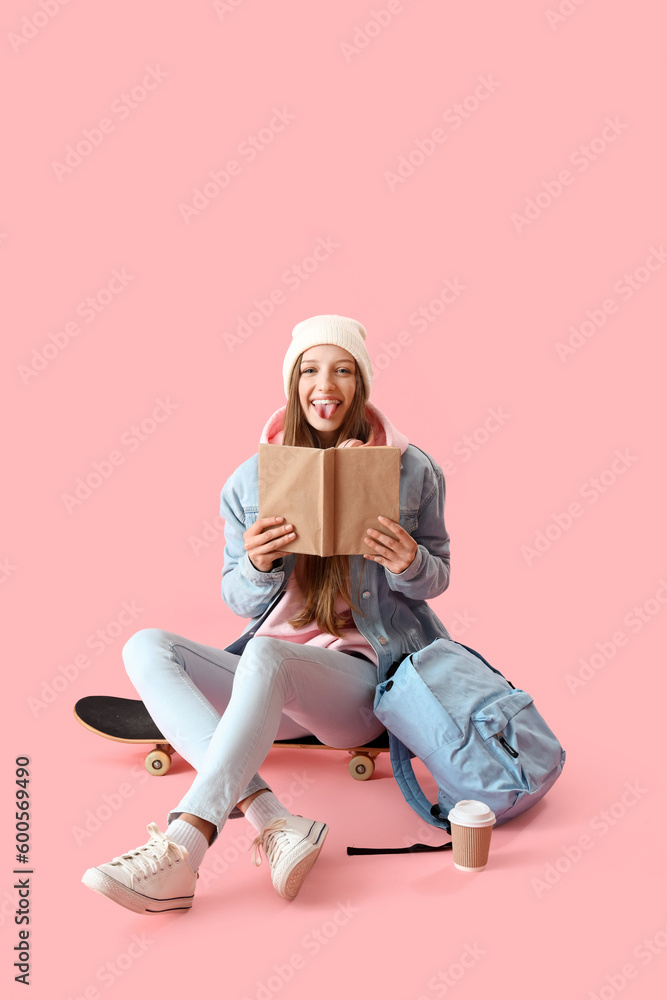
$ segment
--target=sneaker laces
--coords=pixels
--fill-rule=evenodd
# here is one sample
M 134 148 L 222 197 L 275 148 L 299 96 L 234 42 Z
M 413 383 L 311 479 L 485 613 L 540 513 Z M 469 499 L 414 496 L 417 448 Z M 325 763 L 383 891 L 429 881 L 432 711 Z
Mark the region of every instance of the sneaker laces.
M 287 825 L 285 817 L 280 817 L 272 820 L 267 824 L 249 846 L 253 849 L 252 862 L 257 866 L 261 865 L 261 850 L 264 849 L 265 854 L 270 866 L 273 867 L 278 855 L 282 852 L 280 841 L 287 838 L 280 837 L 281 832 L 285 829 Z
M 155 823 L 150 823 L 147 827 L 150 837 L 148 843 L 133 851 L 113 859 L 112 864 L 117 864 L 129 871 L 133 876 L 140 874 L 145 878 L 150 874 L 155 874 L 163 868 L 161 862 L 166 861 L 170 867 L 173 860 L 178 861 L 186 859 L 189 853 L 186 848 L 168 839 Z

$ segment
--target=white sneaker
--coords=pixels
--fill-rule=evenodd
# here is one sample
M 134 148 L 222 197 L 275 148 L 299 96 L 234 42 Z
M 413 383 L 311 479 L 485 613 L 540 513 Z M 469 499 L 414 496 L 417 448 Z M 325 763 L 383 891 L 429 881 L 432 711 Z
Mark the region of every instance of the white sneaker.
M 105 864 L 87 870 L 82 879 L 83 884 L 100 894 L 135 912 L 142 913 L 159 913 L 176 909 L 186 909 L 191 907 L 198 873 L 194 872 L 187 860 L 188 852 L 186 848 L 167 839 L 154 822 L 146 826 L 151 838 L 146 844 Z
M 326 824 L 298 816 L 291 816 L 272 819 L 250 845 L 254 850 L 252 861 L 258 867 L 261 863 L 261 849 L 263 848 L 270 866 L 273 885 L 280 896 L 289 899 L 296 897 L 306 876 L 317 859 L 328 831 Z

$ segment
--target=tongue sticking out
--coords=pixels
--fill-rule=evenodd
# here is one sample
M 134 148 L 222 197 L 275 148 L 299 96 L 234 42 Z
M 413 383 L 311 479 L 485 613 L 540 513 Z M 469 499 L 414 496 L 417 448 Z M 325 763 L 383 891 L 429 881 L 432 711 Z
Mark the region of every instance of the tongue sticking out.
M 312 404 L 315 408 L 317 413 L 320 418 L 327 419 L 331 417 L 338 407 L 338 403 L 332 402 L 323 403 L 316 401 Z

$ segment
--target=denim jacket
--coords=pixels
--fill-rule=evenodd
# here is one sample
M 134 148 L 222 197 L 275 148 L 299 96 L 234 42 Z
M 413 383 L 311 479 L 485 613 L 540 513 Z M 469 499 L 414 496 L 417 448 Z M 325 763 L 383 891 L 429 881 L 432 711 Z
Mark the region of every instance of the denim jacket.
M 444 592 L 450 580 L 450 538 L 444 523 L 445 484 L 443 471 L 428 454 L 408 443 L 401 456 L 400 477 L 400 524 L 418 542 L 418 550 L 412 563 L 402 573 L 394 574 L 380 564 L 357 555 L 349 556 L 350 592 L 355 602 L 361 575 L 360 605 L 364 614 L 352 611 L 355 625 L 378 654 L 378 681 L 384 681 L 392 665 L 439 637 L 452 638 L 426 602 Z M 225 520 L 225 547 L 221 586 L 223 600 L 235 614 L 252 619 L 240 637 L 225 649 L 239 654 L 283 593 L 294 567 L 295 555 L 290 554 L 275 561 L 270 572 L 261 572 L 253 566 L 244 547 L 243 533 L 258 519 L 258 453 L 242 463 L 226 482 L 221 492 L 220 514 Z

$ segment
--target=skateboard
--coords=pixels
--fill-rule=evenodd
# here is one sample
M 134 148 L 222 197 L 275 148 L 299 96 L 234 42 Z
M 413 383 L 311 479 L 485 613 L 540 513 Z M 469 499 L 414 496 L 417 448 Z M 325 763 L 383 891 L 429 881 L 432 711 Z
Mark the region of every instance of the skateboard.
M 81 725 L 100 736 L 116 742 L 141 745 L 154 745 L 145 758 L 145 768 L 151 775 L 162 776 L 169 771 L 174 750 L 159 730 L 142 701 L 110 696 L 87 696 L 77 701 L 74 707 L 74 715 Z M 350 756 L 349 771 L 354 780 L 368 780 L 374 772 L 375 759 L 380 753 L 389 751 L 388 737 L 386 731 L 369 744 L 344 749 Z M 343 749 L 330 747 L 322 743 L 314 736 L 306 736 L 296 739 L 275 741 L 273 747 L 297 749 Z

